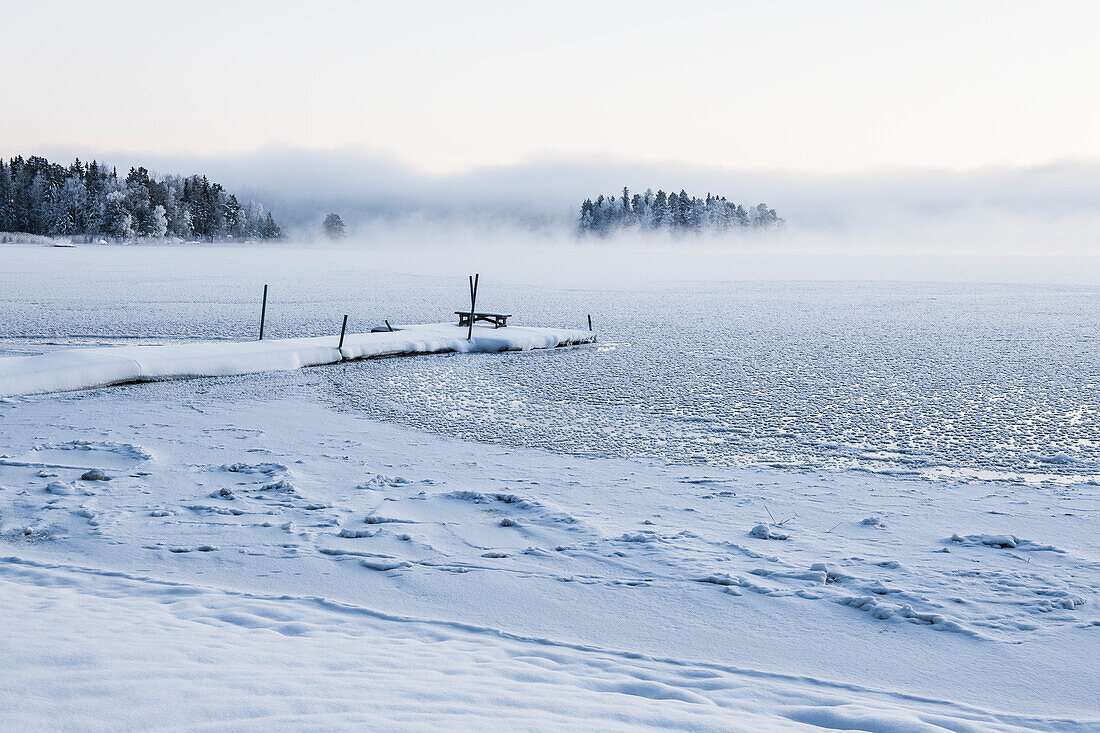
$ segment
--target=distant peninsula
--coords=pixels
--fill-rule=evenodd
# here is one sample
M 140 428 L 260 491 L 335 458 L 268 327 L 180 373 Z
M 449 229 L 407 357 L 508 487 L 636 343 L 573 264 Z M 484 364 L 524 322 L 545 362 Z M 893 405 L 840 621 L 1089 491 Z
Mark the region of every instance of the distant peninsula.
M 0 160 L 0 231 L 52 237 L 84 237 L 123 240 L 175 238 L 183 240 L 273 239 L 281 236 L 281 229 L 270 213 L 254 200 L 242 202 L 220 184 L 209 181 L 206 176 L 152 175 L 143 167 L 131 168 L 123 179 L 115 169 L 93 161 L 85 165 L 78 159 L 66 167 L 38 156 Z

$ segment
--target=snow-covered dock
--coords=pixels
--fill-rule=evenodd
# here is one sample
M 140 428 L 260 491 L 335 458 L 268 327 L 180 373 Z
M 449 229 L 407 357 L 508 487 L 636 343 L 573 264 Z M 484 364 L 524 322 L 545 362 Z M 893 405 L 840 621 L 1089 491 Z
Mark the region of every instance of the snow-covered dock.
M 393 331 L 345 335 L 341 348 L 337 336 L 243 342 L 199 342 L 154 346 L 126 346 L 62 350 L 34 356 L 0 358 L 0 397 L 16 396 L 94 388 L 132 382 L 235 375 L 254 372 L 288 370 L 358 359 L 403 355 L 451 352 L 494 352 L 550 348 L 594 342 L 595 333 L 579 330 L 512 326 L 505 328 L 473 327 L 471 339 L 467 340 L 467 328 L 447 323 L 395 326 Z

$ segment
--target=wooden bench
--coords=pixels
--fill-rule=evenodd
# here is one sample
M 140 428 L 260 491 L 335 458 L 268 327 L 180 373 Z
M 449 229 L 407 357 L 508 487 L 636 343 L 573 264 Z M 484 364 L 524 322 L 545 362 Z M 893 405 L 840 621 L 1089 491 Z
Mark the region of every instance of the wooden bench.
M 481 322 L 492 323 L 495 328 L 507 327 L 507 320 L 512 314 L 487 313 L 477 312 L 472 313 L 470 312 L 456 311 L 455 313 L 459 318 L 458 326 L 470 326 L 470 320 L 472 315 L 474 323 Z

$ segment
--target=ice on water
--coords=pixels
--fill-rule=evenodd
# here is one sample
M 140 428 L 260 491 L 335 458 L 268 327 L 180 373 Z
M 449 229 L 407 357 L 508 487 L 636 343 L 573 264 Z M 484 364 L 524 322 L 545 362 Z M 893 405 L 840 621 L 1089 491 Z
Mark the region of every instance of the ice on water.
M 979 285 L 881 284 L 732 284 L 661 291 L 589 295 L 591 306 L 599 315 L 601 342 L 598 348 L 547 357 L 425 360 L 379 365 L 384 376 L 347 369 L 326 374 L 340 400 L 371 416 L 458 436 L 488 440 L 595 456 L 647 456 L 710 465 L 849 470 L 920 477 L 1075 482 L 1100 479 L 1100 443 L 1095 426 L 1100 409 L 1100 322 L 1094 317 L 1098 292 L 1079 288 Z

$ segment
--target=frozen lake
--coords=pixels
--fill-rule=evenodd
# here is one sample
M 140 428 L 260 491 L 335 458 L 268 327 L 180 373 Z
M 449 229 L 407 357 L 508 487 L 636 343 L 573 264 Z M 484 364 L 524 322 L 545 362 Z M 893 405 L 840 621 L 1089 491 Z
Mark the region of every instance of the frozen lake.
M 613 290 L 570 289 L 559 284 L 518 284 L 502 276 L 483 279 L 481 307 L 513 313 L 516 324 L 582 327 L 591 312 L 601 339 L 597 346 L 528 354 L 431 356 L 324 367 L 309 375 L 266 376 L 316 390 L 317 398 L 378 419 L 463 438 L 601 457 L 654 457 L 678 463 L 869 471 L 942 478 L 1075 482 L 1100 479 L 1100 323 L 1100 289 L 1081 286 L 911 283 L 724 282 L 617 284 Z M 350 313 L 352 330 L 380 323 L 440 319 L 464 303 L 466 283 L 457 277 L 379 274 L 366 253 L 277 249 L 263 259 L 245 249 L 194 249 L 194 263 L 184 250 L 154 247 L 62 250 L 10 248 L 12 267 L 1 275 L 0 351 L 25 354 L 75 343 L 140 343 L 193 338 L 247 338 L 255 332 L 261 283 L 272 283 L 267 333 L 275 338 L 336 332 L 341 314 Z M 127 278 L 114 275 L 117 258 L 128 259 Z
M 335 399 L 380 418 L 457 436 L 594 455 L 659 457 L 675 462 L 841 469 L 1025 480 L 1100 477 L 1100 436 L 1095 422 L 1100 401 L 1100 336 L 1097 292 L 1050 287 L 875 284 L 736 283 L 721 285 L 687 285 L 655 291 L 576 295 L 595 313 L 601 337 L 598 347 L 537 354 L 439 358 L 349 366 L 325 371 Z M 565 309 L 569 294 L 554 293 L 542 317 L 551 318 L 552 303 Z M 527 313 L 541 296 L 533 293 Z

